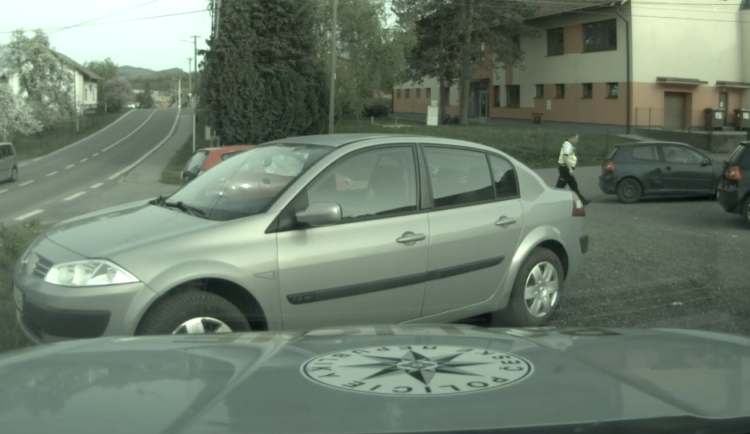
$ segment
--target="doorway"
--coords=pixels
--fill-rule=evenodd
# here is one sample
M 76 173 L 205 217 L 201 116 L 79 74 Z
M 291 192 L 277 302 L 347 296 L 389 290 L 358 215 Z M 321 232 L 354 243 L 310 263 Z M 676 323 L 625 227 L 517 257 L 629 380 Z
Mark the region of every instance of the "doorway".
M 718 108 L 724 112 L 724 126 L 728 125 L 727 124 L 728 110 L 728 96 L 727 92 L 720 92 L 719 95 L 719 103 Z
M 685 130 L 687 111 L 687 107 L 686 94 L 679 92 L 665 92 L 664 97 L 664 121 L 663 125 L 665 130 Z

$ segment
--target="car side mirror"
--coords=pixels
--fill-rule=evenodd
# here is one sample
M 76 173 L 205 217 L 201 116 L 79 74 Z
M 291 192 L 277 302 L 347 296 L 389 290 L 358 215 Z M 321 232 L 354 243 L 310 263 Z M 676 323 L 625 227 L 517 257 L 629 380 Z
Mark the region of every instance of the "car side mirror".
M 312 204 L 306 209 L 295 214 L 297 222 L 307 224 L 311 226 L 322 226 L 335 224 L 341 221 L 342 217 L 342 211 L 340 205 L 336 203 L 321 202 Z

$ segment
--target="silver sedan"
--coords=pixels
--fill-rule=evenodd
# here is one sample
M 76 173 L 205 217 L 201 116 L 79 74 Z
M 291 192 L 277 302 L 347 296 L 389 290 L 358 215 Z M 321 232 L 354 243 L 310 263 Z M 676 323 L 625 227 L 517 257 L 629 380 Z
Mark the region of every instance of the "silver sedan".
M 37 342 L 101 336 L 267 330 L 295 330 L 356 324 L 446 323 L 490 312 L 494 323 L 520 327 L 545 325 L 559 306 L 565 281 L 580 267 L 588 247 L 585 213 L 580 201 L 572 192 L 549 188 L 539 176 L 506 153 L 475 143 L 423 136 L 363 134 L 295 137 L 266 143 L 216 166 L 171 196 L 119 206 L 60 223 L 34 242 L 17 266 L 13 280 L 18 320 L 27 335 Z

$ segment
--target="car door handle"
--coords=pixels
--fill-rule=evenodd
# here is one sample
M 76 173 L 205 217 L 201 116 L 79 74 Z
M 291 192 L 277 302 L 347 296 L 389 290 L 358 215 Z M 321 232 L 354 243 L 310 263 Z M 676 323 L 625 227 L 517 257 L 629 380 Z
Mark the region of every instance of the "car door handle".
M 666 165 L 665 170 L 669 171 L 671 170 L 671 166 L 667 166 Z
M 517 223 L 517 219 L 513 218 L 509 218 L 505 216 L 503 216 L 495 222 L 496 227 L 497 226 L 506 227 L 513 224 Z
M 422 241 L 426 239 L 426 234 L 416 234 L 412 232 L 406 232 L 400 237 L 396 239 L 396 242 L 402 244 L 415 243 L 419 241 Z

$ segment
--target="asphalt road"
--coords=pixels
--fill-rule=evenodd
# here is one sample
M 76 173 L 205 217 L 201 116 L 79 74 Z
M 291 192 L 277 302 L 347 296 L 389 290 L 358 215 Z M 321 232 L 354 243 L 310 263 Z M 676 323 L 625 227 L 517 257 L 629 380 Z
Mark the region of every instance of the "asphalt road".
M 147 153 L 169 137 L 177 121 L 177 109 L 148 109 L 131 111 L 103 130 L 71 146 L 43 157 L 22 162 L 19 166 L 19 178 L 17 182 L 0 184 L 0 222 L 7 223 L 21 222 L 30 218 L 43 219 L 45 211 L 60 206 L 65 202 L 84 200 L 87 193 L 116 181 L 129 168 Z
M 603 195 L 596 184 L 601 169 L 597 167 L 582 167 L 575 171 L 584 196 L 593 201 L 586 209 L 591 242 L 586 261 L 578 273 L 567 282 L 562 304 L 552 325 L 562 326 L 692 328 L 750 335 L 750 227 L 746 227 L 738 215 L 727 215 L 716 201 L 702 199 L 656 199 L 630 205 L 620 204 L 614 196 Z M 537 171 L 550 185 L 557 177 L 555 168 Z

